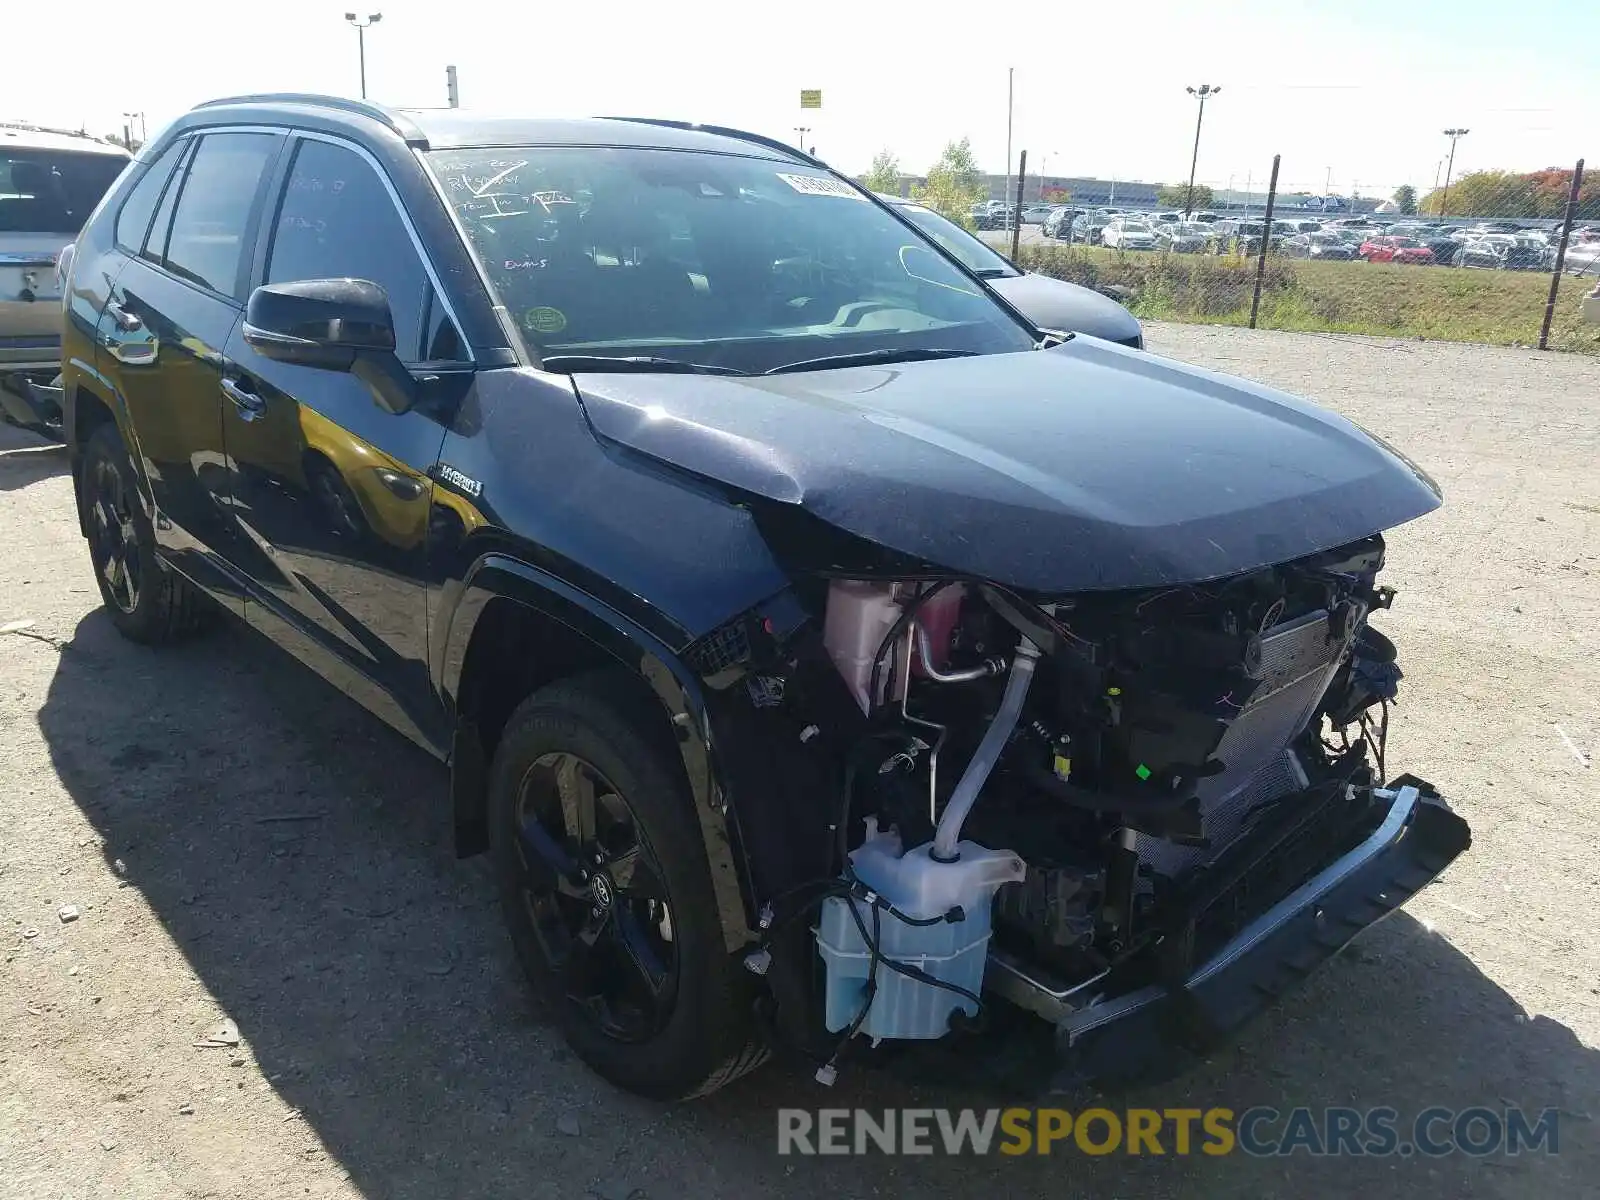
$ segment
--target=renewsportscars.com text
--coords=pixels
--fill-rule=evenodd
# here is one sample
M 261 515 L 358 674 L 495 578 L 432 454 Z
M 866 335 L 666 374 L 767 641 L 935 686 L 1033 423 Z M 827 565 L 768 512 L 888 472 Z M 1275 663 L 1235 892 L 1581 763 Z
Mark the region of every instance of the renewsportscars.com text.
M 1076 1111 L 1058 1108 L 954 1109 L 779 1109 L 777 1126 L 779 1155 L 1036 1155 L 1061 1154 L 1153 1156 L 1224 1155 L 1337 1157 L 1484 1156 L 1559 1152 L 1558 1111 L 1548 1107 L 1534 1115 L 1514 1107 L 1426 1108 L 1407 1118 L 1394 1108 L 1300 1107 L 1284 1110 L 1265 1105 L 1246 1108 L 1088 1108 Z

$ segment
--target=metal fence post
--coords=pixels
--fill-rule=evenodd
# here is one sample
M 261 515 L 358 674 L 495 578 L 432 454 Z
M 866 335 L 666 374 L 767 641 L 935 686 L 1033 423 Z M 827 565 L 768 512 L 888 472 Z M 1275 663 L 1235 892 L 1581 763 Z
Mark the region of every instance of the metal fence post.
M 1011 249 L 1011 257 L 1014 262 L 1019 254 L 1020 233 L 1022 222 L 1022 213 L 1023 193 L 1026 170 L 1027 150 L 1023 149 L 1020 153 L 1017 174 Z
M 1274 207 L 1281 155 L 1274 155 L 1264 217 L 1264 226 L 1258 258 L 1249 324 L 1249 328 L 1256 329 L 1260 297 L 1263 284 L 1265 264 L 1271 235 Z
M 1557 302 L 1559 289 L 1571 230 L 1574 224 L 1578 207 L 1584 170 L 1584 160 L 1580 159 L 1576 163 L 1566 208 L 1538 343 L 1539 350 L 1547 350 L 1550 331 Z

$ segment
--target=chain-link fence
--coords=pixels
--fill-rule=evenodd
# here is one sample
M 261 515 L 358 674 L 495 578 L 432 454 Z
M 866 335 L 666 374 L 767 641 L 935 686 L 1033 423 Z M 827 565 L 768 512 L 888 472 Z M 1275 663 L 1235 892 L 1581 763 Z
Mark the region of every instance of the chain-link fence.
M 1585 179 L 1582 160 L 1572 168 L 1521 174 L 1484 170 L 1428 188 L 1407 184 L 1367 188 L 1368 198 L 1327 196 L 1308 189 L 1278 187 L 1278 163 L 1264 164 L 1258 179 L 1271 179 L 1268 188 L 1197 184 L 1186 207 L 1140 198 L 1116 205 L 1040 180 L 1010 180 L 1024 205 L 1002 206 L 1010 230 L 985 234 L 1026 268 L 1108 291 L 1143 318 L 1531 346 L 1600 354 L 1600 322 L 1585 319 L 1585 297 L 1592 317 L 1600 301 L 1600 172 Z

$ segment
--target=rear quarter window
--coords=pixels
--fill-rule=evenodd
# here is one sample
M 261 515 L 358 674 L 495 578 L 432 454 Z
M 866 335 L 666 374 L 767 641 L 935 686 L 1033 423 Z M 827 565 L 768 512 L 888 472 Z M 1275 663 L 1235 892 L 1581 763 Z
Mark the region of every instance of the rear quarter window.
M 185 138 L 175 143 L 150 165 L 134 186 L 124 201 L 116 221 L 116 241 L 123 248 L 136 254 L 142 249 L 157 205 L 175 164 L 189 143 Z

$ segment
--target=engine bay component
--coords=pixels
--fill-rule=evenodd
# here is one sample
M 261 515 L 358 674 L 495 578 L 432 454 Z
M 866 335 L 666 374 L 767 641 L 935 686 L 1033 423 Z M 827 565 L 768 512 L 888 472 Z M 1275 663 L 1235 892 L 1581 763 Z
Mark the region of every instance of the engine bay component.
M 838 808 L 814 827 L 835 870 L 799 887 L 798 911 L 817 914 L 803 941 L 813 956 L 808 977 L 773 940 L 748 960 L 795 994 L 814 978 L 817 1034 L 839 1039 L 816 1053 L 832 1072 L 855 1037 L 924 1041 L 952 1034 L 979 1010 L 985 985 L 1024 1009 L 1066 1022 L 1107 997 L 1184 977 L 1381 820 L 1385 716 L 1400 677 L 1393 645 L 1367 623 L 1393 596 L 1375 581 L 1384 556 L 1381 536 L 1226 579 L 1135 591 L 1046 596 L 957 579 L 819 578 L 797 593 L 815 621 L 808 645 L 754 637 L 746 687 L 733 691 L 785 734 L 814 779 L 843 775 Z M 805 798 L 791 789 L 784 810 L 797 839 L 806 825 Z
M 865 581 L 839 580 L 829 584 L 824 622 L 824 642 L 831 657 L 864 713 L 869 713 L 884 698 L 871 695 L 870 689 L 874 668 L 881 646 L 901 615 L 893 586 Z
M 875 820 L 868 818 L 866 840 L 850 856 L 850 880 L 867 890 L 826 899 L 816 936 L 827 977 L 825 1007 L 827 1029 L 874 1038 L 931 1039 L 947 1034 L 953 1013 L 977 1014 L 991 928 L 990 905 L 996 888 L 1023 880 L 1026 866 L 1016 853 L 962 842 L 955 861 L 939 862 L 927 844 L 903 852 L 898 834 L 878 831 Z

